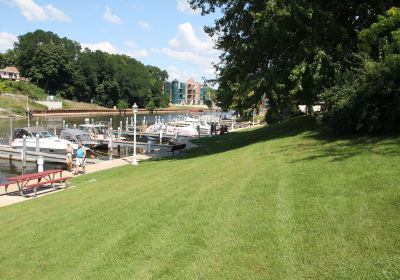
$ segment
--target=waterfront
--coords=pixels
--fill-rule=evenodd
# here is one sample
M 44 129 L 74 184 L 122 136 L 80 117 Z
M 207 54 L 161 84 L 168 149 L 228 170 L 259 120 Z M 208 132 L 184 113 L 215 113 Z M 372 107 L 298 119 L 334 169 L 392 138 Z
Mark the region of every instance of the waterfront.
M 50 129 L 56 128 L 58 134 L 62 126 L 63 120 L 69 127 L 73 127 L 74 124 L 78 125 L 84 123 L 86 119 L 94 120 L 95 122 L 104 121 L 110 121 L 111 117 L 114 129 L 115 129 L 120 125 L 121 120 L 124 127 L 128 116 L 130 122 L 132 116 L 118 115 L 104 115 L 102 116 L 95 116 L 91 117 L 85 116 L 57 117 L 53 116 L 49 117 L 35 117 L 30 119 L 30 125 L 35 126 L 37 122 L 38 125 Z M 37 167 L 35 163 L 27 163 L 27 167 L 24 169 L 21 162 L 0 159 L 0 181 L 3 179 L 13 175 L 18 175 L 37 171 Z M 112 154 L 106 151 L 89 151 L 90 155 L 96 158 L 105 160 L 111 157 L 114 158 L 124 157 L 132 154 L 133 150 L 132 148 L 121 148 L 121 150 L 114 149 Z M 146 114 L 137 114 L 137 123 L 141 124 L 144 119 L 144 117 L 148 125 L 154 124 L 155 118 L 159 116 L 167 122 L 177 117 L 190 114 L 188 113 L 181 113 L 156 114 L 152 115 Z M 3 144 L 8 144 L 8 138 L 10 134 L 10 119 L 0 119 L 0 139 Z M 27 119 L 12 119 L 12 129 L 26 127 L 28 123 Z M 65 169 L 65 164 L 45 163 L 44 169 L 59 168 Z M 213 116 L 229 116 L 232 114 L 225 112 L 214 112 Z M 210 113 L 194 113 L 197 115 Z

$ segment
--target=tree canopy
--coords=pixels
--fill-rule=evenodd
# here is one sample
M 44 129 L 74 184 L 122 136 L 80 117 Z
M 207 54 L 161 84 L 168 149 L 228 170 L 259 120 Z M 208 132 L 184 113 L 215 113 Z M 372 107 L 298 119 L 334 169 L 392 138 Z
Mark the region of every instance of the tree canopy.
M 47 93 L 74 100 L 86 102 L 94 102 L 100 105 L 111 107 L 112 106 L 125 107 L 136 102 L 139 106 L 144 107 L 148 105 L 160 107 L 167 106 L 169 101 L 163 98 L 162 89 L 162 82 L 168 78 L 168 73 L 154 66 L 147 66 L 133 58 L 125 55 L 114 55 L 99 51 L 82 50 L 80 44 L 67 38 L 61 38 L 55 33 L 38 30 L 19 36 L 13 49 L 4 54 L 0 55 L 0 65 L 17 64 L 22 76 L 30 77 L 32 82 L 44 89 Z
M 377 0 L 361 1 L 326 1 L 316 0 L 310 1 L 288 0 L 190 0 L 192 7 L 201 10 L 203 15 L 220 10 L 222 15 L 213 26 L 204 27 L 207 34 L 218 37 L 216 47 L 222 51 L 221 60 L 216 67 L 219 75 L 215 82 L 219 82 L 218 99 L 225 107 L 233 107 L 239 110 L 251 108 L 257 106 L 265 94 L 268 98 L 271 111 L 288 117 L 295 112 L 298 104 L 312 105 L 316 102 L 323 102 L 322 93 L 342 82 L 344 75 L 358 63 L 358 54 L 361 38 L 367 34 L 358 37 L 361 31 L 371 26 L 386 10 L 395 5 L 396 1 L 381 1 Z M 370 47 L 376 49 L 376 45 Z

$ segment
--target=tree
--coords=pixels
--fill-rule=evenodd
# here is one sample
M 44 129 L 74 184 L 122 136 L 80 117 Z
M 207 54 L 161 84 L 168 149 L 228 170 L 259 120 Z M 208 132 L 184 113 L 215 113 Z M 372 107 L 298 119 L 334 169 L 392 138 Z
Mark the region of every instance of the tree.
M 38 83 L 46 92 L 50 89 L 53 92 L 57 93 L 63 89 L 65 83 L 71 82 L 72 74 L 72 66 L 69 60 L 69 57 L 66 51 L 62 46 L 54 45 L 49 45 L 45 44 L 39 46 L 35 51 L 31 60 L 32 66 L 29 71 L 30 73 L 30 78 Z
M 400 132 L 400 79 L 399 75 L 400 71 L 400 8 L 392 8 L 384 16 L 380 16 L 377 22 L 370 27 L 360 32 L 360 51 L 357 55 L 359 59 L 359 65 L 348 72 L 344 77 L 342 83 L 326 91 L 323 96 L 326 101 L 327 112 L 322 120 L 337 132 L 352 133 L 358 132 L 367 133 L 391 133 Z
M 396 2 L 375 0 L 363 1 L 346 1 L 254 0 L 250 1 L 236 0 L 190 0 L 192 7 L 201 9 L 203 15 L 215 12 L 219 8 L 223 16 L 216 20 L 214 25 L 204 29 L 210 36 L 219 35 L 215 46 L 222 51 L 220 62 L 216 67 L 219 77 L 215 82 L 219 82 L 218 99 L 225 107 L 232 106 L 239 110 L 253 107 L 260 101 L 262 96 L 266 94 L 274 111 L 289 117 L 298 103 L 311 105 L 320 99 L 320 95 L 324 89 L 332 87 L 353 64 L 355 59 L 354 55 L 358 47 L 358 33 L 364 28 L 370 26 L 377 16 Z

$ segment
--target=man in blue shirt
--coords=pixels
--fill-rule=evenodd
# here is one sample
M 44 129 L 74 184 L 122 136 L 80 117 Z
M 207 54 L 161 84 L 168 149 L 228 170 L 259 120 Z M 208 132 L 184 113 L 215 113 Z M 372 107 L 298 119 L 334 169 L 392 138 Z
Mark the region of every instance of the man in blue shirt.
M 77 151 L 76 152 L 76 167 L 75 174 L 76 176 L 79 172 L 79 166 L 82 166 L 82 171 L 84 175 L 85 171 L 85 166 L 86 154 L 86 150 L 82 143 L 83 142 L 79 142 Z

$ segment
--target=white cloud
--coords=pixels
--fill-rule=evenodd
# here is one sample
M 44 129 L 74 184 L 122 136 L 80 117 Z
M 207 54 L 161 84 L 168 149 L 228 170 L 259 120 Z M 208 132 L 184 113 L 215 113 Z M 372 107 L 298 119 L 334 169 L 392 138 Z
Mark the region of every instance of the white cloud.
M 190 73 L 186 71 L 183 71 L 179 69 L 174 65 L 169 65 L 166 69 L 169 75 L 169 80 L 173 80 L 176 79 L 180 81 L 186 81 L 190 78 L 200 81 L 201 76 L 200 78 L 197 74 L 193 73 Z
M 121 50 L 116 47 L 106 40 L 105 42 L 93 43 L 82 43 L 81 45 L 82 49 L 88 48 L 89 50 L 94 51 L 98 50 L 109 53 L 110 54 L 122 54 L 138 59 L 147 57 L 150 53 L 145 49 L 135 49 L 136 45 L 129 50 Z M 133 41 L 129 41 L 127 42 L 131 42 Z
M 0 53 L 1 53 L 13 48 L 13 44 L 18 41 L 18 39 L 16 35 L 9 33 L 4 32 L 0 32 Z
M 88 48 L 89 50 L 94 51 L 98 50 L 109 53 L 110 54 L 114 54 L 118 53 L 118 49 L 111 44 L 112 43 L 105 41 L 107 42 L 93 43 L 94 44 L 88 43 L 82 43 L 81 45 L 82 49 Z
M 131 50 L 124 53 L 125 54 L 134 58 L 138 59 L 148 57 L 149 53 L 146 49 L 139 49 L 137 50 Z
M 151 25 L 147 22 L 143 21 L 139 21 L 138 23 L 140 27 L 144 30 L 151 30 Z
M 193 10 L 190 6 L 187 0 L 177 0 L 177 9 L 181 12 L 185 14 L 190 14 L 195 15 L 200 14 L 200 11 L 198 10 Z
M 105 7 L 105 11 L 103 15 L 103 18 L 107 21 L 113 24 L 122 24 L 122 22 L 121 18 L 117 15 L 112 13 L 111 9 L 107 6 Z
M 50 20 L 68 22 L 70 21 L 70 18 L 64 14 L 61 10 L 50 4 L 46 6 L 41 6 L 33 0 L 11 0 L 10 3 L 16 5 L 20 10 L 22 15 L 29 21 L 43 21 Z
M 45 7 L 45 9 L 46 13 L 50 19 L 55 20 L 66 22 L 70 22 L 70 18 L 64 14 L 61 10 L 50 4 Z
M 197 65 L 202 67 L 202 72 L 208 76 L 214 74 L 213 67 L 212 68 L 213 63 L 217 63 L 219 59 L 218 56 L 220 52 L 214 48 L 214 44 L 213 40 L 204 33 L 202 34 L 204 39 L 199 38 L 196 34 L 195 31 L 190 23 L 183 23 L 178 26 L 178 31 L 175 37 L 169 41 L 169 47 L 165 48 L 161 50 L 164 54 L 171 58 L 183 61 L 192 64 Z
M 126 41 L 125 44 L 127 47 L 132 48 L 136 48 L 137 47 L 137 43 L 133 41 Z

